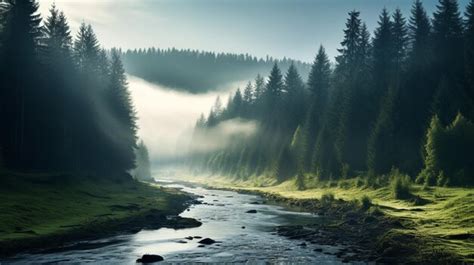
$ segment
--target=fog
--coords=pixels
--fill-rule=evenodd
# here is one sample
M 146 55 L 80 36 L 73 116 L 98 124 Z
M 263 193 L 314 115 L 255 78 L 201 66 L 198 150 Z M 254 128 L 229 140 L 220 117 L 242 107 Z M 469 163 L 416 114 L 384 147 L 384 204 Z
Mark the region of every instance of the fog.
M 237 118 L 235 119 L 227 120 L 219 123 L 216 127 L 211 128 L 207 130 L 205 134 L 198 134 L 193 136 L 198 139 L 194 139 L 192 147 L 190 151 L 194 154 L 196 153 L 200 154 L 214 151 L 225 148 L 232 140 L 236 139 L 240 139 L 254 135 L 258 129 L 258 123 L 254 121 Z
M 177 91 L 153 84 L 134 76 L 128 76 L 129 87 L 137 114 L 138 119 L 137 123 L 139 127 L 138 136 L 143 139 L 149 150 L 151 159 L 153 164 L 174 162 L 187 153 L 194 126 L 201 113 L 207 115 L 217 96 L 220 96 L 224 104 L 225 104 L 230 93 L 235 90 L 238 86 L 243 87 L 245 81 L 228 85 L 229 88 L 204 94 L 192 94 Z M 201 149 L 207 148 L 206 146 L 214 148 L 223 144 L 228 137 L 236 132 L 242 132 L 251 133 L 254 124 L 241 121 L 230 121 L 218 127 L 222 132 L 216 132 L 212 135 L 221 135 L 220 140 L 215 142 L 207 141 L 200 146 Z

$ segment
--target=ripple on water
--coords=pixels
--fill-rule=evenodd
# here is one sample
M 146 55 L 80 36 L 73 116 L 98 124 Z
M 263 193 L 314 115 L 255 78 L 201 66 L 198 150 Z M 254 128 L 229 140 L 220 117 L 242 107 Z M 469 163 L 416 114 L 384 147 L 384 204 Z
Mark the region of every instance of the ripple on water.
M 188 211 L 183 212 L 180 216 L 198 219 L 203 223 L 201 227 L 177 230 L 165 228 L 154 230 L 145 230 L 133 235 L 126 235 L 108 239 L 111 242 L 118 242 L 95 249 L 81 250 L 76 250 L 40 255 L 27 255 L 19 256 L 9 262 L 22 264 L 35 262 L 40 263 L 92 263 L 113 264 L 134 263 L 137 258 L 144 254 L 159 254 L 165 258 L 165 263 L 191 263 L 195 262 L 210 263 L 264 263 L 337 264 L 342 263 L 335 256 L 313 251 L 314 248 L 322 248 L 310 244 L 306 247 L 298 246 L 301 242 L 290 240 L 272 233 L 276 226 L 291 224 L 305 224 L 313 222 L 317 217 L 309 213 L 295 212 L 276 205 L 254 204 L 263 201 L 257 195 L 241 194 L 229 191 L 209 190 L 199 187 L 189 187 L 173 184 L 169 185 L 203 197 L 199 199 L 204 203 L 191 206 Z M 184 238 L 193 236 L 208 237 L 220 242 L 211 246 L 199 247 L 198 239 L 188 240 Z M 250 209 L 257 210 L 255 214 L 246 213 Z M 177 243 L 184 240 L 188 243 Z

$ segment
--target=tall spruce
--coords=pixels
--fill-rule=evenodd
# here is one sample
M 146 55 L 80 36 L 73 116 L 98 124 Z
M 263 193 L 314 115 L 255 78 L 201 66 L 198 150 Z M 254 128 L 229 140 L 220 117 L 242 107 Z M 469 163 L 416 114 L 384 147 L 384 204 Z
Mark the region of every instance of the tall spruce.
M 28 164 L 32 162 L 42 149 L 41 142 L 39 138 L 40 128 L 37 119 L 41 109 L 41 102 L 37 101 L 38 96 L 39 76 L 37 70 L 40 69 L 38 57 L 39 44 L 41 37 L 41 19 L 38 13 L 38 3 L 34 0 L 26 0 L 18 1 L 8 0 L 5 5 L 6 11 L 4 16 L 5 20 L 2 31 L 2 36 L 0 74 L 2 85 L 0 89 L 0 119 L 2 120 L 1 145 L 4 153 L 3 157 L 7 166 L 15 168 L 26 168 Z
M 466 17 L 465 24 L 465 49 L 466 47 L 465 56 L 465 70 L 466 68 L 465 74 L 467 81 L 467 94 L 470 96 L 471 100 L 474 100 L 474 0 L 471 0 L 466 9 L 465 16 Z
M 304 126 L 300 130 L 301 137 L 305 137 L 305 150 L 303 167 L 307 170 L 311 170 L 312 164 L 312 160 L 315 150 L 315 144 L 317 135 L 322 128 L 322 125 L 328 103 L 331 73 L 332 75 L 330 62 L 323 46 L 321 45 L 311 68 L 307 86 L 310 94 L 309 99 L 309 105 Z
M 458 111 L 466 114 L 467 110 L 463 99 L 466 95 L 462 84 L 464 73 L 464 54 L 463 49 L 464 45 L 463 38 L 463 22 L 459 11 L 458 2 L 455 0 L 440 0 L 434 15 L 433 24 L 433 36 L 435 60 L 435 74 L 438 78 L 438 84 L 433 103 L 433 109 L 444 126 L 454 119 Z
M 110 135 L 115 135 L 111 144 L 112 149 L 110 155 L 111 162 L 110 167 L 119 172 L 124 172 L 133 169 L 135 165 L 135 155 L 134 151 L 136 148 L 136 132 L 137 128 L 135 112 L 132 105 L 131 97 L 129 92 L 124 69 L 121 60 L 119 52 L 114 48 L 111 53 L 110 74 L 110 85 L 108 88 L 108 98 L 110 113 L 110 120 L 106 129 Z

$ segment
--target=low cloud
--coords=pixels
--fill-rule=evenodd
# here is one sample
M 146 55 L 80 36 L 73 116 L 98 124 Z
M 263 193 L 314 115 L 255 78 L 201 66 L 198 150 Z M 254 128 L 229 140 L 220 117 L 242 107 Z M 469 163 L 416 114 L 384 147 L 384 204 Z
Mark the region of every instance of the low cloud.
M 137 112 L 139 129 L 138 134 L 140 138 L 144 140 L 150 152 L 150 158 L 156 162 L 163 162 L 170 161 L 184 156 L 188 151 L 195 124 L 201 113 L 207 114 L 218 95 L 224 100 L 235 87 L 231 86 L 227 89 L 217 92 L 212 92 L 198 95 L 172 90 L 168 88 L 150 83 L 142 79 L 132 76 L 128 76 L 129 87 L 135 107 Z M 233 129 L 226 126 L 226 131 Z
M 237 118 L 221 122 L 216 126 L 194 134 L 194 138 L 190 150 L 190 154 L 199 154 L 216 151 L 222 149 L 231 144 L 238 139 L 251 137 L 258 131 L 258 123 L 255 121 Z

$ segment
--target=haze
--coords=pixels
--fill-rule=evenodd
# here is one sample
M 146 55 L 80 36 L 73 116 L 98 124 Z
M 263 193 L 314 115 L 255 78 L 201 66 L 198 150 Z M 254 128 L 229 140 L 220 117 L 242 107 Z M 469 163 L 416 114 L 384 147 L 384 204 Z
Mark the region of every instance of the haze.
M 319 44 L 323 44 L 327 49 L 330 59 L 337 55 L 337 49 L 342 38 L 342 30 L 349 11 L 356 9 L 361 11 L 361 16 L 372 32 L 376 25 L 379 13 L 385 7 L 390 11 L 398 7 L 402 9 L 403 13 L 408 15 L 413 0 L 298 0 L 294 1 L 276 0 L 172 0 L 39 0 L 43 17 L 53 2 L 66 13 L 74 31 L 81 22 L 91 23 L 103 45 L 107 48 L 116 47 L 135 48 L 156 46 L 162 48 L 173 47 L 221 52 L 247 53 L 261 57 L 269 55 L 279 58 L 287 57 L 312 63 Z M 422 1 L 429 14 L 434 11 L 437 1 Z M 468 0 L 459 0 L 461 11 L 467 4 Z

